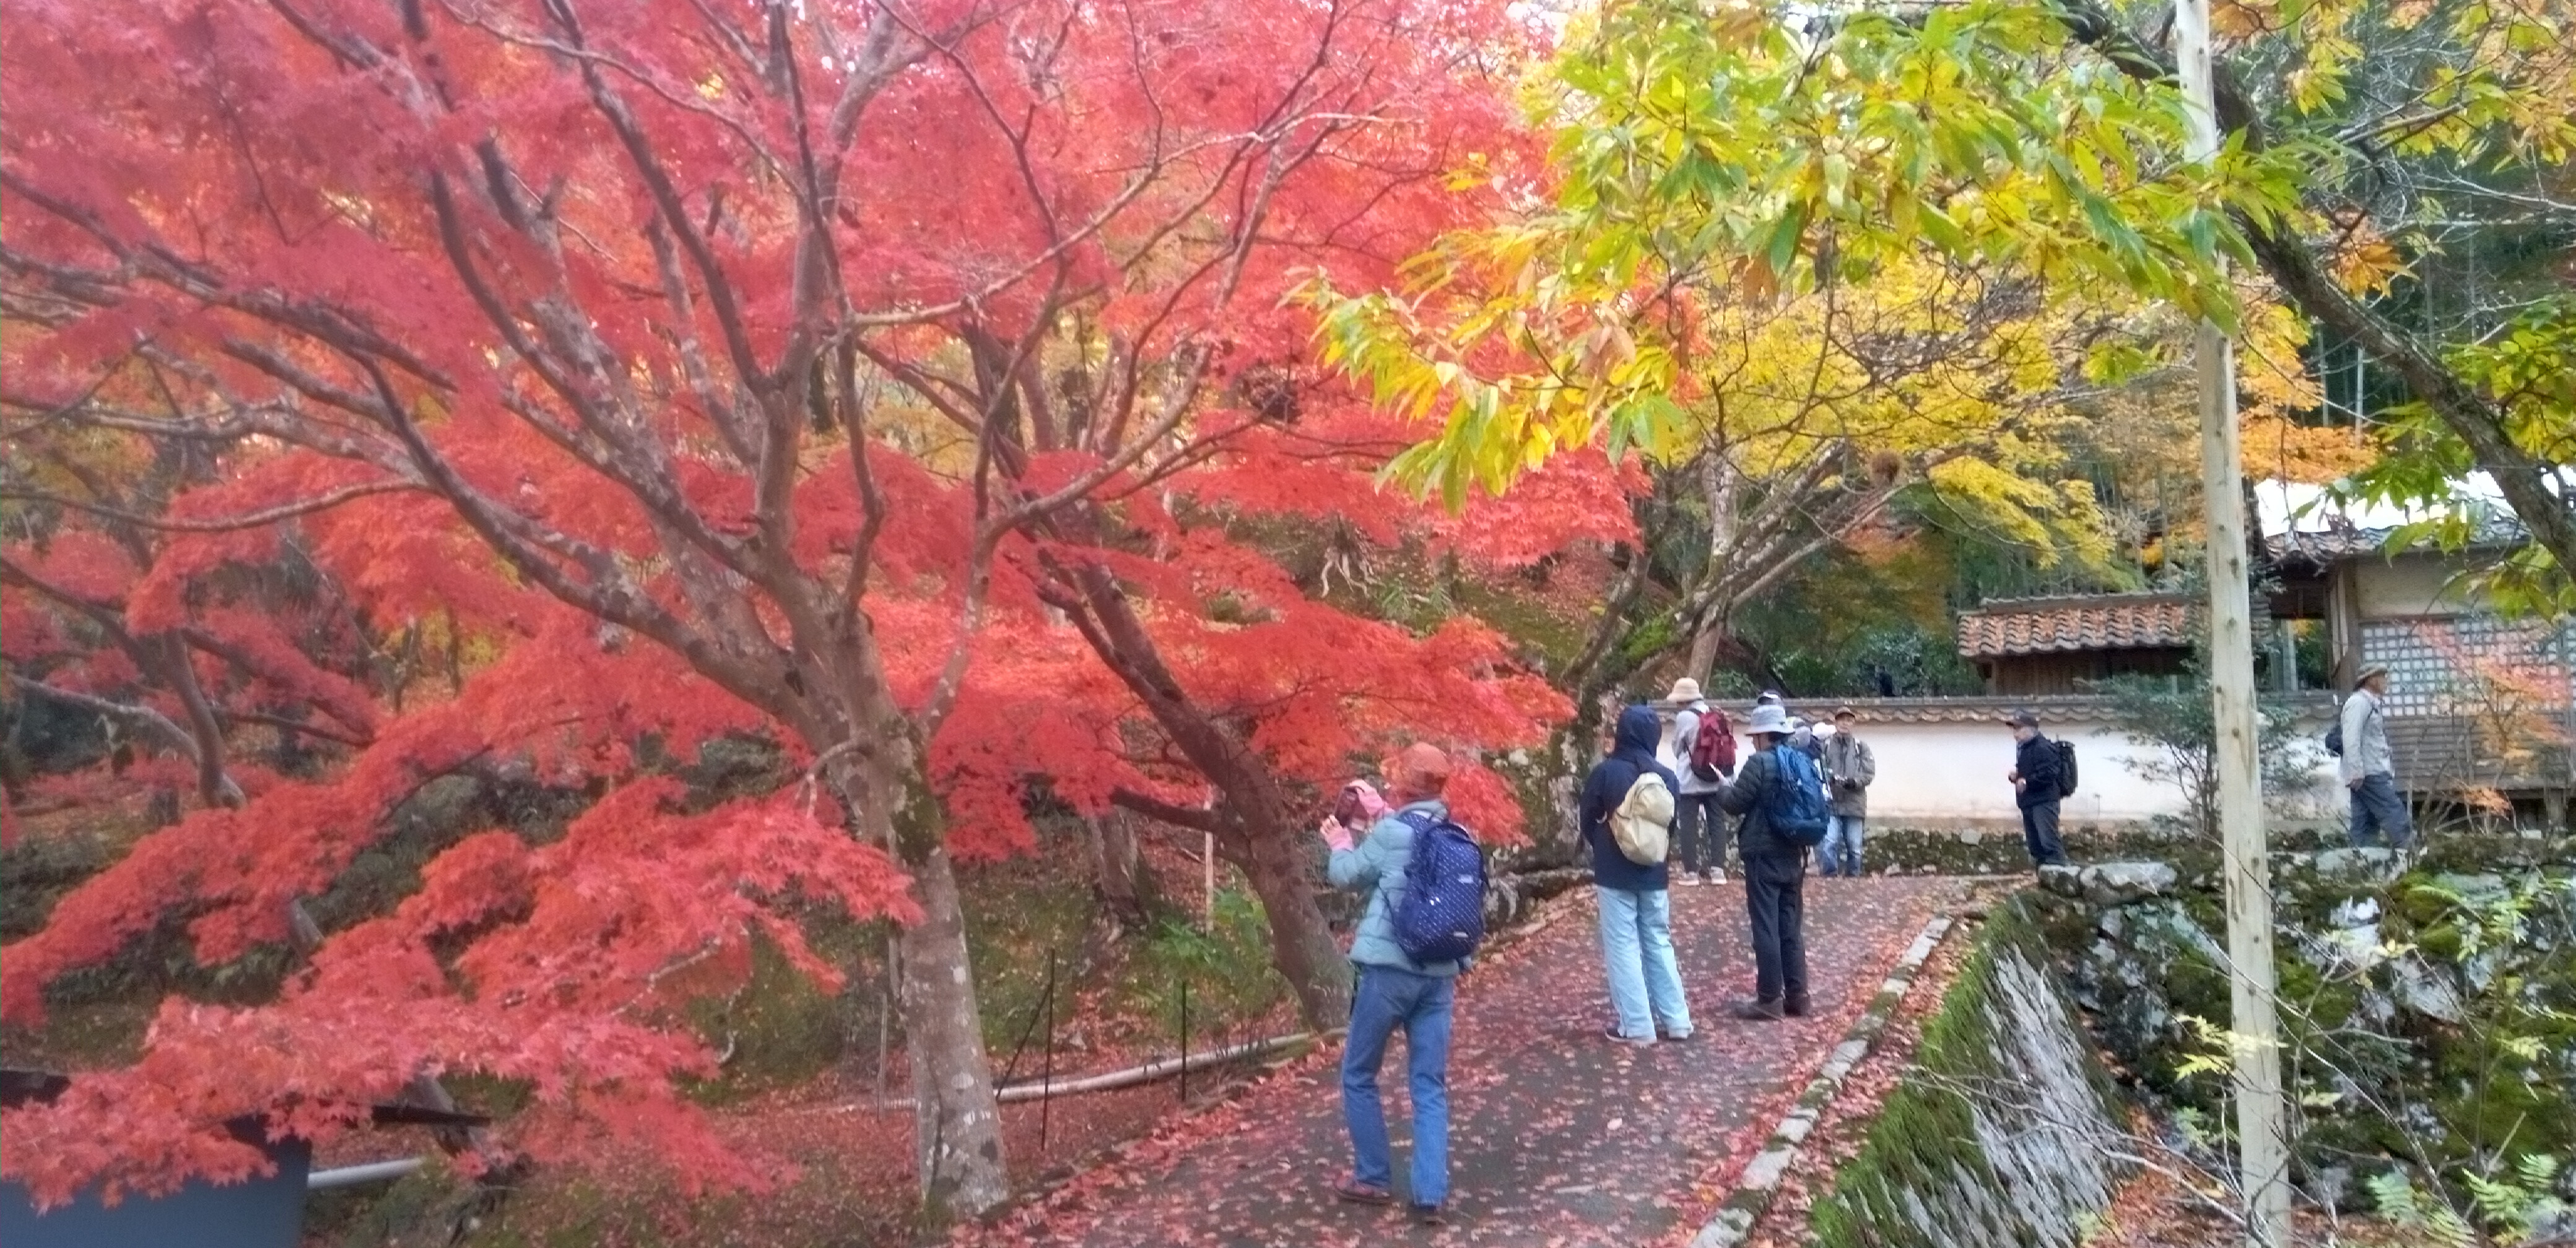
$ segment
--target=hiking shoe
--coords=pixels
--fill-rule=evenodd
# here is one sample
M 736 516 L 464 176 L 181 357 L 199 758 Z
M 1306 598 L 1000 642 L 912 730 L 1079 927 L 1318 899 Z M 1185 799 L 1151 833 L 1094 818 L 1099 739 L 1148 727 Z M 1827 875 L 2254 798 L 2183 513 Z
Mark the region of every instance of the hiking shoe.
M 1679 883 L 1685 886 L 1699 886 L 1704 883 L 1703 879 L 1684 872 L 1680 877 Z
M 1624 1044 L 1638 1046 L 1649 1046 L 1657 1042 L 1651 1037 L 1640 1038 L 1625 1036 L 1617 1024 L 1613 1023 L 1606 1027 L 1603 1033 L 1606 1038 L 1612 1041 Z
M 1789 1017 L 1807 1017 L 1811 1003 L 1805 994 L 1793 994 L 1786 997 L 1783 1007 L 1783 1013 Z
M 1410 1218 L 1414 1225 L 1429 1228 L 1442 1226 L 1446 1224 L 1444 1207 L 1440 1205 L 1428 1205 L 1416 1204 L 1409 1207 Z
M 1345 1203 L 1377 1207 L 1385 1207 L 1394 1204 L 1393 1194 L 1386 1189 L 1362 1183 L 1354 1179 L 1344 1179 L 1333 1188 L 1335 1197 Z
M 1733 1017 L 1753 1021 L 1780 1021 L 1787 1015 L 1783 1003 L 1780 999 L 1751 999 L 1734 1002 L 1729 1011 Z
M 1701 1039 L 1700 1033 L 1694 1030 L 1677 1034 L 1658 1027 L 1658 1037 L 1661 1042 L 1678 1043 L 1694 1043 Z
M 1702 875 L 1702 881 L 1708 885 L 1723 885 L 1726 881 L 1725 873 L 1721 870 L 1712 870 Z

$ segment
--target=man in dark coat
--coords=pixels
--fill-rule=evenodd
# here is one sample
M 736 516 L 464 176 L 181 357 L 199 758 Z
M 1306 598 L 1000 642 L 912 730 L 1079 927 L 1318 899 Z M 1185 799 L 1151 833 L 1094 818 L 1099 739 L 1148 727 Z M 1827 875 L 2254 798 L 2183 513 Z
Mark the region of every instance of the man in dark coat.
M 1734 1005 L 1735 1016 L 1762 1021 L 1805 1015 L 1809 1010 L 1808 980 L 1803 941 L 1803 886 L 1807 849 L 1774 833 L 1768 807 L 1783 776 L 1775 751 L 1788 747 L 1790 720 L 1779 705 L 1767 704 L 1756 707 L 1746 729 L 1757 750 L 1719 796 L 1723 810 L 1741 816 L 1737 831 L 1757 975 L 1755 998 Z
M 2041 734 L 2035 714 L 2023 709 L 2009 719 L 2018 742 L 2015 767 L 2007 776 L 2015 786 L 2028 851 L 2036 866 L 2066 865 L 2060 838 L 2061 764 L 2057 744 Z

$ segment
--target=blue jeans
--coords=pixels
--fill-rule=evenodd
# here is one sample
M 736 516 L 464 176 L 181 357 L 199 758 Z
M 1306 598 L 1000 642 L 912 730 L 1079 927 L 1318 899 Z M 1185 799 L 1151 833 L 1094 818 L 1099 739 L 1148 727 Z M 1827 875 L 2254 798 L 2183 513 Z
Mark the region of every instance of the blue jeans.
M 1633 1039 L 1654 1038 L 1657 1026 L 1673 1037 L 1689 1036 L 1693 1031 L 1670 934 L 1670 897 L 1666 890 L 1630 890 L 1596 887 L 1600 932 L 1610 996 L 1621 1036 Z
M 1819 848 L 1819 874 L 1825 877 L 1844 876 L 1857 878 L 1860 874 L 1865 817 L 1833 815 L 1828 817 L 1826 836 Z
M 1360 965 L 1341 1069 L 1342 1101 L 1354 1154 L 1353 1179 L 1362 1184 L 1392 1191 L 1390 1145 L 1378 1077 L 1390 1036 L 1401 1025 L 1406 1037 L 1413 1130 L 1410 1202 L 1434 1207 L 1446 1201 L 1448 1184 L 1448 1109 L 1446 1079 L 1454 997 L 1454 979 L 1420 975 L 1388 966 Z
M 2414 838 L 2407 804 L 2395 788 L 2393 777 L 2390 773 L 2373 773 L 2364 777 L 2361 785 L 2351 789 L 2349 840 L 2356 847 L 2376 844 L 2384 836 L 2391 846 L 2402 849 L 2410 846 Z

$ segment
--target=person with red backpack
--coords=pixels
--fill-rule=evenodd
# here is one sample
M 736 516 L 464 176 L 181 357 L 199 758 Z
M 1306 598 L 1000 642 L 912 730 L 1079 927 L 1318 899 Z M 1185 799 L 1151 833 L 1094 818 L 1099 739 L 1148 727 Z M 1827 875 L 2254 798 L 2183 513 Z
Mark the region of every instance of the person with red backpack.
M 1726 715 L 1706 702 L 1696 681 L 1685 676 L 1674 683 L 1666 701 L 1679 706 L 1673 726 L 1673 767 L 1678 779 L 1674 829 L 1677 855 L 1682 871 L 1679 882 L 1688 885 L 1723 883 L 1726 839 L 1723 815 L 1716 799 L 1736 767 L 1735 737 Z

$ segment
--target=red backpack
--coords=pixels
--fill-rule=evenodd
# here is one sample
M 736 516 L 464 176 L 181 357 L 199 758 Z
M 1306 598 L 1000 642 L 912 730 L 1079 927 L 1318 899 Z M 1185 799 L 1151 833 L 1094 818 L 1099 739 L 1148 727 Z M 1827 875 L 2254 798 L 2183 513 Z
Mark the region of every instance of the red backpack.
M 1687 764 L 1692 777 L 1701 781 L 1716 781 L 1731 775 L 1736 766 L 1736 743 L 1731 724 L 1722 710 L 1713 707 L 1700 712 L 1696 735 L 1692 741 Z

